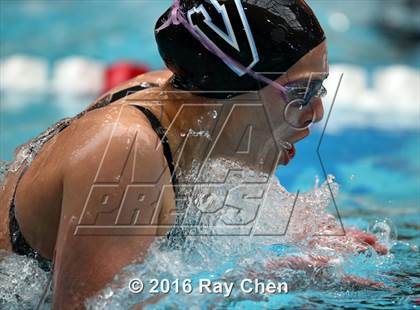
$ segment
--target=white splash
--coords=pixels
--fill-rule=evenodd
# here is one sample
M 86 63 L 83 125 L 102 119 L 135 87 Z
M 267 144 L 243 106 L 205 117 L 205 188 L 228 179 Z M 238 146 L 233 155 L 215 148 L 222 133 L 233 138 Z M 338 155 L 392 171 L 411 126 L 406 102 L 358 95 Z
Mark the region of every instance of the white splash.
M 223 159 L 210 161 L 201 167 L 195 161 L 190 172 L 179 176 L 180 183 L 197 184 L 202 185 L 179 187 L 179 194 L 188 198 L 177 207 L 186 209 L 182 228 L 174 229 L 182 238 L 159 237 L 152 245 L 142 264 L 127 265 L 97 296 L 87 300 L 85 304 L 88 309 L 129 309 L 157 296 L 146 293 L 132 294 L 128 288 L 128 282 L 135 277 L 147 281 L 151 279 L 193 279 L 206 278 L 238 281 L 245 278 L 274 279 L 286 281 L 293 290 L 317 287 L 321 289 L 339 287 L 344 265 L 349 265 L 348 257 L 336 250 L 351 247 L 351 241 L 337 237 L 330 237 L 328 241 L 313 242 L 316 235 L 334 233 L 340 228 L 339 221 L 327 211 L 331 201 L 331 191 L 335 197 L 338 193 L 338 186 L 331 175 L 320 187 L 316 181 L 314 189 L 303 194 L 290 193 L 278 182 L 277 178 L 245 168 L 234 162 Z M 32 309 L 36 307 L 47 285 L 49 274 L 41 270 L 33 259 L 0 251 L 0 308 L 13 309 Z M 163 308 L 175 305 L 180 308 L 202 307 L 205 302 L 217 303 L 217 295 L 198 295 L 194 292 L 190 294 L 170 294 L 158 297 L 155 301 Z M 372 231 L 380 234 L 381 239 L 391 244 L 394 236 L 385 222 L 373 226 Z M 230 299 L 225 299 L 225 303 L 247 299 L 257 300 L 262 296 L 252 295 L 243 296 L 239 290 L 235 288 Z M 50 289 L 42 309 L 48 309 L 51 305 L 52 294 Z M 322 266 L 322 260 L 329 256 L 328 267 Z M 321 264 L 311 266 L 313 261 Z
M 48 284 L 49 274 L 38 267 L 38 263 L 33 259 L 27 257 L 14 254 L 1 250 L 0 251 L 0 309 L 20 310 L 23 309 L 35 309 L 43 295 L 44 291 Z M 50 290 L 45 307 L 50 303 L 51 291 Z
M 180 279 L 201 277 L 239 279 L 251 273 L 263 274 L 274 254 L 270 248 L 274 245 L 299 248 L 300 253 L 304 253 L 302 249 L 312 236 L 338 226 L 338 221 L 326 212 L 331 199 L 330 187 L 337 195 L 338 187 L 332 177 L 320 187 L 316 187 L 313 191 L 298 195 L 288 192 L 280 184 L 276 178 L 241 167 L 237 163 L 227 160 L 214 160 L 201 167 L 195 166 L 190 173 L 183 176 L 183 182 L 193 181 L 202 184 L 210 181 L 217 186 L 211 187 L 201 185 L 194 188 L 180 188 L 180 195 L 189 197 L 185 204 L 177 207 L 186 208 L 187 215 L 182 223 L 196 226 L 185 226 L 176 232 L 186 234 L 185 241 L 178 247 L 169 247 L 166 237 L 159 238 L 151 247 L 143 264 L 128 265 L 99 295 L 86 301 L 87 309 L 111 309 L 120 308 L 127 309 L 156 296 L 147 293 L 133 294 L 128 291 L 128 282 L 135 277 L 146 280 L 154 278 Z M 181 307 L 195 305 L 194 298 L 204 296 L 197 296 L 193 294 L 174 297 Z M 311 280 L 295 271 L 292 279 L 308 284 Z M 279 268 L 276 276 L 287 277 L 287 272 Z M 165 300 L 171 297 L 165 296 Z

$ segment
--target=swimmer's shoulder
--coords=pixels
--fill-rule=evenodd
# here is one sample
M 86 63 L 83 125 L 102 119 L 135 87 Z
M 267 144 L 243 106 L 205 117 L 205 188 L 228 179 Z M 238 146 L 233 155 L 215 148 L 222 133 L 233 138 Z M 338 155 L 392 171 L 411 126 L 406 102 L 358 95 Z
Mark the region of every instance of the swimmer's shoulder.
M 123 158 L 128 149 L 132 149 L 136 147 L 140 148 L 143 158 L 146 162 L 150 159 L 157 158 L 163 162 L 164 156 L 161 147 L 157 148 L 159 142 L 159 138 L 145 114 L 136 107 L 130 104 L 117 104 L 103 107 L 89 112 L 72 122 L 63 138 L 63 144 L 65 144 L 67 161 L 66 166 L 77 167 L 79 164 L 91 162 L 92 166 L 96 166 L 104 156 L 105 153 L 116 158 Z
M 171 174 L 163 151 L 163 147 L 158 136 L 143 113 L 133 106 L 123 105 L 106 107 L 90 112 L 78 119 L 69 133 L 74 137 L 66 142 L 67 154 L 63 169 L 63 200 L 62 211 L 66 214 L 81 214 L 94 185 L 99 184 L 105 184 L 106 192 L 112 197 L 120 195 L 120 190 L 124 190 L 133 183 L 155 184 L 144 189 L 144 194 L 154 198 L 165 184 L 171 184 Z M 163 199 L 159 204 L 159 208 L 166 210 L 166 205 L 173 200 Z M 111 225 L 115 219 L 106 220 L 100 225 Z
M 135 107 L 127 105 L 111 105 L 87 112 L 83 116 L 72 121 L 70 125 L 46 143 L 26 171 L 20 181 L 16 193 L 16 204 L 19 215 L 21 230 L 31 245 L 45 257 L 52 257 L 60 221 L 60 215 L 64 209 L 63 200 L 68 201 L 66 211 L 70 214 L 81 214 L 85 202 L 98 178 L 107 184 L 118 184 L 122 187 L 129 185 L 131 178 L 126 176 L 132 173 L 151 184 L 165 174 L 165 183 L 170 183 L 170 176 L 158 135 L 153 129 L 145 115 Z M 8 241 L 7 223 L 3 223 L 0 229 L 0 248 L 10 248 Z M 2 202 L 0 215 L 7 216 L 9 203 L 12 196 L 8 195 Z
M 132 140 L 134 134 L 142 143 L 143 154 L 147 154 L 146 150 L 155 151 L 158 137 L 147 118 L 137 107 L 120 102 L 92 110 L 72 120 L 69 126 L 49 139 L 43 146 L 25 173 L 21 181 L 20 188 L 24 188 L 24 183 L 28 183 L 30 189 L 35 179 L 39 180 L 38 175 L 41 170 L 43 175 L 41 179 L 45 184 L 56 184 L 60 185 L 67 171 L 72 168 L 77 168 L 83 161 L 88 162 L 95 166 L 103 155 L 110 141 L 114 143 L 123 145 L 125 141 Z M 1 209 L 6 213 L 20 172 L 7 174 L 6 182 L 1 187 Z M 137 77 L 125 84 L 146 82 L 163 83 L 171 75 L 170 71 L 155 71 Z M 59 186 L 39 186 L 39 196 L 43 196 L 42 189 L 44 188 L 50 192 L 52 187 L 60 187 Z M 107 152 L 118 152 L 118 149 L 111 149 Z M 118 87 L 124 88 L 124 84 Z M 158 111 L 153 112 L 158 115 Z
M 171 77 L 173 73 L 168 70 L 160 70 L 156 71 L 151 71 L 135 77 L 113 88 L 102 95 L 89 106 L 95 105 L 96 103 L 110 95 L 118 92 L 141 84 L 146 82 L 151 84 L 155 84 L 161 86 L 165 84 L 167 80 Z

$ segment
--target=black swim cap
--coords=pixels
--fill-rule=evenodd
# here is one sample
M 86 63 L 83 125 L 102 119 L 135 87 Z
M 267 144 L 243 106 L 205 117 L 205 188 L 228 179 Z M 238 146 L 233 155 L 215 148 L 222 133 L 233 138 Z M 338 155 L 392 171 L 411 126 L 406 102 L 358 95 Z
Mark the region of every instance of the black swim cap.
M 179 10 L 182 15 L 200 36 L 210 41 L 227 55 L 245 67 L 256 72 L 264 72 L 264 76 L 274 80 L 282 74 L 270 74 L 266 72 L 285 72 L 302 57 L 325 39 L 324 33 L 317 19 L 304 0 L 181 0 Z M 191 91 L 211 91 L 211 93 L 201 93 L 205 96 L 219 98 L 230 98 L 240 93 L 236 91 L 245 91 L 258 90 L 266 86 L 247 73 L 208 50 L 184 25 L 171 23 L 161 27 L 170 20 L 173 9 L 169 8 L 158 20 L 155 27 L 155 34 L 160 54 L 167 66 L 174 74 L 172 81 L 175 88 Z

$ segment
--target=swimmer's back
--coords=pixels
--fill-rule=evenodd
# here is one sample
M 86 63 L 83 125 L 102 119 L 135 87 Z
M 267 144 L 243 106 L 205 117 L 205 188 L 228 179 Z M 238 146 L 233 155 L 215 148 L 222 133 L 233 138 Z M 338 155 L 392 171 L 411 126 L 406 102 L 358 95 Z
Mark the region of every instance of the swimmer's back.
M 9 211 L 13 198 L 13 194 L 16 188 L 15 204 L 16 208 L 16 215 L 22 232 L 27 242 L 44 257 L 52 258 L 57 235 L 63 197 L 63 185 L 71 166 L 75 169 L 84 170 L 77 166 L 77 160 L 81 159 L 84 154 L 90 154 L 91 166 L 95 167 L 95 163 L 102 155 L 105 150 L 101 150 L 99 144 L 104 142 L 110 136 L 114 123 L 118 119 L 121 125 L 126 124 L 127 128 L 134 124 L 136 129 L 144 136 L 149 134 L 149 139 L 156 139 L 156 135 L 153 131 L 147 119 L 140 111 L 130 106 L 124 113 L 118 115 L 123 100 L 119 100 L 109 105 L 90 111 L 78 119 L 73 120 L 70 125 L 47 141 L 26 170 L 23 166 L 15 172 L 9 172 L 5 182 L 1 189 L 0 206 L 1 221 L 0 226 L 0 249 L 11 250 L 9 227 Z M 146 82 L 152 84 L 161 85 L 170 77 L 170 71 L 156 71 L 139 76 L 111 90 L 109 94 Z
M 141 93 L 136 93 L 135 97 L 138 102 L 134 103 L 118 100 L 101 108 L 93 109 L 78 118 L 73 119 L 70 124 L 47 141 L 18 181 L 22 169 L 8 175 L 2 191 L 0 210 L 2 216 L 0 248 L 11 250 L 8 221 L 2 220 L 8 218 L 9 210 L 15 188 L 16 217 L 19 223 L 20 229 L 28 244 L 42 256 L 55 259 L 54 274 L 54 306 L 59 307 L 69 302 L 68 297 L 78 304 L 109 282 L 118 270 L 145 254 L 154 237 L 152 232 L 147 236 L 120 236 L 116 233 L 110 232 L 108 236 L 75 236 L 74 232 L 79 221 L 86 201 L 99 170 L 106 176 L 114 176 L 114 172 L 123 167 L 128 154 L 136 154 L 135 161 L 127 161 L 118 182 L 117 192 L 129 185 L 132 179 L 126 171 L 132 171 L 141 178 L 159 181 L 144 195 L 157 196 L 164 184 L 171 184 L 171 176 L 162 147 L 156 147 L 159 139 L 147 116 L 134 106 L 141 104 Z M 163 84 L 169 76 L 168 72 L 155 72 L 134 79 L 111 91 L 111 93 L 141 82 Z M 174 208 L 174 193 L 166 190 L 164 196 L 157 207 L 157 214 L 164 209 Z M 115 226 L 115 219 L 106 216 L 101 218 L 97 224 Z M 101 166 L 105 153 L 109 160 L 106 164 Z M 153 107 L 148 107 L 149 111 L 156 114 Z M 132 146 L 134 153 L 126 152 Z M 136 138 L 138 143 L 131 144 Z M 119 205 L 114 206 L 110 205 L 111 210 Z M 110 197 L 117 193 L 110 192 Z

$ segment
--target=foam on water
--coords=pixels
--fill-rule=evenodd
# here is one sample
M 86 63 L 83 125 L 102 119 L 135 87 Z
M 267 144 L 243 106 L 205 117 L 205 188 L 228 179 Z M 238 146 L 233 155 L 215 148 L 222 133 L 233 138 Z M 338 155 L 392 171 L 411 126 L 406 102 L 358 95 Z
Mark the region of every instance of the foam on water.
M 346 286 L 344 264 L 354 260 L 354 251 L 345 251 L 352 248 L 351 241 L 340 236 L 330 236 L 342 232 L 340 222 L 327 211 L 331 201 L 331 189 L 335 196 L 338 192 L 338 186 L 331 177 L 319 187 L 307 193 L 295 194 L 287 192 L 279 183 L 277 179 L 248 169 L 240 168 L 238 164 L 227 160 L 217 160 L 209 163 L 203 173 L 197 176 L 197 166 L 183 178 L 203 182 L 207 180 L 214 182 L 225 180 L 222 186 L 210 190 L 204 186 L 182 189 L 180 194 L 188 194 L 186 217 L 182 223 L 194 223 L 194 229 L 182 227 L 186 240 L 183 246 L 175 248 L 167 246 L 168 242 L 166 238 L 159 238 L 151 247 L 143 263 L 128 266 L 97 296 L 86 301 L 86 306 L 90 309 L 127 309 L 135 305 L 152 301 L 162 307 L 175 305 L 181 308 L 195 306 L 203 308 L 213 303 L 228 305 L 240 301 L 266 299 L 267 295 L 244 295 L 237 284 L 229 300 L 218 295 L 193 293 L 189 294 L 175 294 L 172 290 L 169 294 L 157 296 L 149 294 L 146 290 L 138 294 L 131 293 L 128 288 L 129 281 L 134 278 L 142 279 L 146 282 L 151 279 L 192 279 L 194 288 L 200 278 L 226 280 L 237 282 L 245 278 L 271 279 L 288 282 L 289 288 L 296 290 L 303 290 L 309 287 L 320 289 L 342 288 Z M 373 265 L 378 264 L 381 259 L 371 250 L 362 256 Z M 216 208 L 224 198 L 227 191 L 232 193 L 221 208 Z M 239 224 L 232 229 L 232 223 Z M 244 200 L 244 196 L 254 199 Z M 325 235 L 315 240 L 319 234 Z
M 180 184 L 202 184 L 198 186 L 179 187 L 179 195 L 188 198 L 177 207 L 186 211 L 182 222 L 179 217 L 176 223 L 183 225 L 173 230 L 175 236 L 156 238 L 143 262 L 127 266 L 96 296 L 87 300 L 85 305 L 90 309 L 128 309 L 137 304 L 152 302 L 161 307 L 176 305 L 181 308 L 195 306 L 203 308 L 216 303 L 227 306 L 239 302 L 276 300 L 276 295 L 245 294 L 239 290 L 239 281 L 245 278 L 257 278 L 262 281 L 271 280 L 286 282 L 289 290 L 297 292 L 309 289 L 342 291 L 355 288 L 355 283 L 347 280 L 350 275 L 386 282 L 381 275 L 383 266 L 389 266 L 393 255 L 379 256 L 370 248 L 362 255 L 357 255 L 351 239 L 341 236 L 343 232 L 338 219 L 328 212 L 331 201 L 331 191 L 335 197 L 338 193 L 338 185 L 331 176 L 319 187 L 316 179 L 314 190 L 304 193 L 290 193 L 279 183 L 277 178 L 245 168 L 234 162 L 222 159 L 210 161 L 201 167 L 195 162 L 190 172 L 179 176 Z M 46 292 L 46 299 L 42 309 L 50 309 L 53 291 L 46 289 L 50 275 L 39 268 L 35 260 L 2 251 L 0 255 L 0 307 L 7 309 L 34 309 Z M 192 279 L 192 286 L 196 288 L 200 278 L 236 282 L 232 295 L 228 299 L 212 294 L 200 294 L 195 290 L 190 294 L 177 294 L 172 291 L 166 295 L 152 295 L 144 291 L 139 294 L 130 293 L 127 283 L 135 277 L 146 281 L 153 279 Z M 376 222 L 370 229 L 382 242 L 391 247 L 396 237 L 395 229 L 389 221 Z M 2 161 L 0 171 L 0 180 L 10 164 Z
M 64 118 L 51 126 L 44 131 L 36 137 L 32 139 L 26 143 L 18 147 L 15 151 L 15 156 L 13 162 L 9 163 L 0 163 L 0 180 L 5 177 L 6 169 L 11 172 L 17 172 L 24 164 L 29 165 L 41 149 L 43 145 L 64 128 L 67 127 L 72 119 L 70 118 Z M 1 172 L 3 170 L 3 177 Z
M 50 274 L 41 269 L 35 259 L 24 256 L 14 254 L 0 249 L 0 309 L 16 310 L 29 309 L 35 309 L 44 295 L 46 295 L 46 303 L 39 309 L 49 309 L 52 296 L 52 291 L 48 289 L 49 278 Z M 10 162 L 6 161 L 0 161 L 0 186 L 4 181 L 7 173 L 12 166 Z
M 0 249 L 0 309 L 17 310 L 28 309 L 50 309 L 52 297 L 52 291 L 48 285 L 51 274 L 41 269 L 35 259 L 26 256 L 18 255 Z M 21 147 L 17 154 L 14 162 L 4 161 L 0 161 L 0 186 L 2 185 L 9 171 L 14 172 L 18 170 L 25 161 L 31 162 L 35 153 L 43 142 L 42 137 L 38 143 L 34 140 L 27 144 Z M 43 297 L 45 301 L 40 308 L 37 307 Z
M 45 292 L 49 278 L 49 273 L 46 272 L 39 268 L 37 261 L 27 257 L 14 254 L 0 250 L 0 309 L 16 310 L 29 309 L 35 309 Z M 50 303 L 51 297 L 51 290 L 44 306 L 47 308 Z
M 10 164 L 10 162 L 2 160 L 0 160 L 0 184 L 2 184 L 3 183 L 5 179 L 6 173 L 8 171 Z

